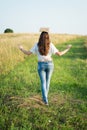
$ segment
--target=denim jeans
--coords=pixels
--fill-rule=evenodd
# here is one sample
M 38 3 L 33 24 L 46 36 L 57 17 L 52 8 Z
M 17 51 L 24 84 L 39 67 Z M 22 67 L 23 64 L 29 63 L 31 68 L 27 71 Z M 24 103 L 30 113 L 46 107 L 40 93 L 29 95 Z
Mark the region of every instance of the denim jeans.
M 48 104 L 48 95 L 50 83 L 51 78 L 54 67 L 54 65 L 52 61 L 49 61 L 45 62 L 38 62 L 38 73 L 40 78 L 41 84 L 42 96 L 44 103 Z

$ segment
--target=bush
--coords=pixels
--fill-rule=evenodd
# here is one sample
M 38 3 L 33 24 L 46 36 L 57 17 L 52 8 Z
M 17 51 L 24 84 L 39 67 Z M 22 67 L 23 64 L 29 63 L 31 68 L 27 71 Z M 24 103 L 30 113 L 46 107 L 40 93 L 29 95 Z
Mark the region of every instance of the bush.
M 13 30 L 9 28 L 5 29 L 4 33 L 13 33 Z

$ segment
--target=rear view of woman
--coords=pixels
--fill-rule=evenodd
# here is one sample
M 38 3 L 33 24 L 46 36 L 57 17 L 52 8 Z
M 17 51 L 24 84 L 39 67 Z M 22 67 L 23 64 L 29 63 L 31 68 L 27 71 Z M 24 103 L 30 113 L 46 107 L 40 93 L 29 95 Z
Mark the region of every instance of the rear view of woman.
M 23 53 L 28 55 L 32 54 L 36 54 L 38 57 L 38 72 L 40 79 L 41 83 L 42 97 L 43 101 L 47 106 L 48 104 L 48 95 L 50 84 L 51 77 L 53 72 L 54 66 L 52 59 L 52 54 L 55 54 L 60 56 L 65 54 L 71 47 L 71 45 L 68 46 L 66 50 L 65 48 L 65 50 L 60 52 L 53 44 L 54 43 L 51 43 L 48 32 L 43 31 L 40 35 L 38 42 L 39 43 L 37 43 L 29 50 L 30 51 L 24 50 L 22 46 L 19 46 L 19 48 Z

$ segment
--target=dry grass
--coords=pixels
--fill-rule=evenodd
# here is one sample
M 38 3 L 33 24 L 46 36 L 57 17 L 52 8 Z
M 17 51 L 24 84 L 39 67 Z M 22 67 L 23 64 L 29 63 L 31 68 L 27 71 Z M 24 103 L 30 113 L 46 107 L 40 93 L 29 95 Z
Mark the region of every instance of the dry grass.
M 19 62 L 24 60 L 24 55 L 19 51 L 18 46 L 20 44 L 22 44 L 24 47 L 25 48 L 27 49 L 31 47 L 34 43 L 36 40 L 38 36 L 34 34 L 35 35 L 31 34 L 4 34 L 0 35 L 0 73 L 5 73 L 9 71 Z
M 12 97 L 6 97 L 5 100 L 6 104 L 11 106 L 13 104 L 18 108 L 28 108 L 26 109 L 34 108 L 38 108 L 42 109 L 43 108 L 44 109 L 46 105 L 44 103 L 42 100 L 41 95 L 34 95 L 32 96 L 23 98 L 23 97 L 14 96 Z M 59 94 L 60 95 L 56 94 L 58 95 L 54 94 L 56 95 L 52 95 L 52 98 L 50 95 L 50 99 L 54 106 L 55 103 L 55 107 L 57 104 L 58 106 L 64 104 L 65 104 L 66 100 L 67 102 L 67 97 L 64 96 Z
M 75 39 L 81 36 L 77 35 L 73 35 L 67 34 L 51 34 L 51 40 L 54 44 L 58 44 L 66 42 L 70 40 Z
M 12 70 L 14 66 L 17 65 L 18 62 L 23 61 L 25 57 L 24 58 L 24 54 L 19 51 L 18 46 L 19 44 L 24 45 L 22 46 L 26 49 L 30 49 L 34 44 L 34 43 L 38 41 L 39 35 L 40 34 L 1 34 L 0 37 L 0 72 L 1 74 L 5 74 L 11 70 L 11 68 Z M 65 35 L 59 34 L 50 34 L 51 41 L 55 44 L 62 43 L 78 37 L 77 35 L 71 35 L 63 34 Z

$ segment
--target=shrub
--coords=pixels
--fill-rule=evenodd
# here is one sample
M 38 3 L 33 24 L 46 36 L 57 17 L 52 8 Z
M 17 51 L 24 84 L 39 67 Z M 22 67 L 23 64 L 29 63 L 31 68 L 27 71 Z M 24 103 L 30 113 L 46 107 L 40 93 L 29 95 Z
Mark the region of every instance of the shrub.
M 13 33 L 13 30 L 9 28 L 5 29 L 4 33 Z

